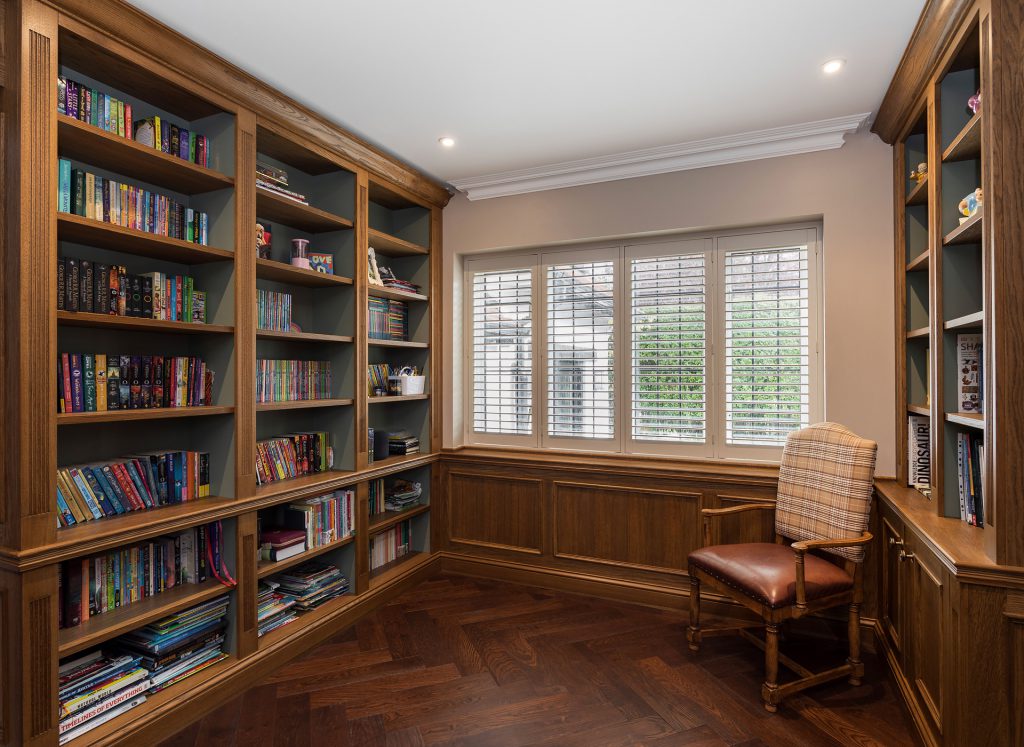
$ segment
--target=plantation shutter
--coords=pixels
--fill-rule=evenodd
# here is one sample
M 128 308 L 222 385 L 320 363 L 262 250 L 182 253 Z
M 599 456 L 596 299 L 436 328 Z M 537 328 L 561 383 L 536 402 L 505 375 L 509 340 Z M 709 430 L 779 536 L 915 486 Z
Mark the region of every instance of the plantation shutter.
M 725 397 L 726 444 L 782 446 L 788 433 L 810 424 L 810 390 L 811 368 L 809 250 L 807 245 L 726 252 L 724 266 Z
M 550 265 L 546 267 L 547 353 L 547 405 L 548 435 L 555 438 L 612 439 L 615 435 L 613 336 L 614 322 L 614 261 L 584 261 Z
M 532 324 L 533 320 L 532 283 L 533 269 L 526 269 L 474 273 L 472 279 L 472 323 L 473 428 L 476 432 L 494 434 L 527 435 L 532 434 L 533 346 Z
M 631 261 L 630 317 L 631 325 L 631 416 L 632 438 L 636 440 L 688 443 L 704 443 L 707 437 L 706 261 L 704 253 L 682 255 L 636 258 Z

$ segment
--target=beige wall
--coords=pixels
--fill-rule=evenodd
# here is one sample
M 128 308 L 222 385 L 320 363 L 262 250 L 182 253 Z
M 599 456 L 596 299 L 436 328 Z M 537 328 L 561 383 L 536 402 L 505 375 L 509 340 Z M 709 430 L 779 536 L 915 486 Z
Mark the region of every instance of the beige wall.
M 891 148 L 869 133 L 850 137 L 842 149 L 473 202 L 459 194 L 444 212 L 444 317 L 448 331 L 444 351 L 445 395 L 444 446 L 461 442 L 460 369 L 461 347 L 456 269 L 461 273 L 461 256 L 493 250 L 652 232 L 767 224 L 819 217 L 823 220 L 825 329 L 825 417 L 879 442 L 878 475 L 894 475 L 894 306 Z

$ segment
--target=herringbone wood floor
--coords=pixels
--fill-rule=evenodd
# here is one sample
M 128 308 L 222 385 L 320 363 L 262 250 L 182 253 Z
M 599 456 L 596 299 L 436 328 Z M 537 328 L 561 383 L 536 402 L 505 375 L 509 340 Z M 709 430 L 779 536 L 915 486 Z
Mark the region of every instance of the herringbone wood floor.
M 570 747 L 774 745 L 912 745 L 911 727 L 881 661 L 868 655 L 866 684 L 854 689 L 839 681 L 791 698 L 773 717 L 761 707 L 762 653 L 737 637 L 712 638 L 696 656 L 686 648 L 684 615 L 501 583 L 444 575 L 419 586 L 350 629 L 288 665 L 248 692 L 163 743 L 161 747 L 308 745 L 381 746 L 450 744 L 498 746 L 539 745 Z M 821 640 L 801 639 L 794 648 L 828 661 L 841 660 L 842 651 Z

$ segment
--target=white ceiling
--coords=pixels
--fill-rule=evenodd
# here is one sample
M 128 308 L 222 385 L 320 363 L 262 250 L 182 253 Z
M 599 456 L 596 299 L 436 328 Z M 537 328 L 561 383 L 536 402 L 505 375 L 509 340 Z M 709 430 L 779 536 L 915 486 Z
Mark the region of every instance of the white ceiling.
M 318 112 L 439 178 L 454 180 L 876 111 L 925 0 L 520 0 L 500 3 L 484 0 L 130 0 L 135 5 Z M 829 77 L 820 72 L 823 61 L 838 57 L 848 61 L 842 73 Z M 444 149 L 437 142 L 443 134 L 457 138 L 456 148 Z

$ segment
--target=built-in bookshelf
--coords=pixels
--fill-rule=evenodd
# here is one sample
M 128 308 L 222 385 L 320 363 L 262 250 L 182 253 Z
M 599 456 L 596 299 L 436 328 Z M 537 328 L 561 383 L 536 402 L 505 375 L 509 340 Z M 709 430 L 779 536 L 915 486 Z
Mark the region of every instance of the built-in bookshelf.
M 372 523 L 365 507 L 369 481 L 408 471 L 429 486 L 436 453 L 437 396 L 430 356 L 440 337 L 430 310 L 437 283 L 440 213 L 447 191 L 257 82 L 239 89 L 241 74 L 198 47 L 188 47 L 197 73 L 186 78 L 162 57 L 186 42 L 130 7 L 102 0 L 79 11 L 61 12 L 29 0 L 25 7 L 0 6 L 6 24 L 33 30 L 18 38 L 44 39 L 54 57 L 17 71 L 27 90 L 58 90 L 32 111 L 31 125 L 0 118 L 8 142 L 23 143 L 20 224 L 25 271 L 40 287 L 16 314 L 33 338 L 18 369 L 52 373 L 22 398 L 33 417 L 19 420 L 21 447 L 39 453 L 6 507 L 4 541 L 17 568 L 0 585 L 0 596 L 28 607 L 33 600 L 58 597 L 58 575 L 100 554 L 115 554 L 217 523 L 223 527 L 223 577 L 176 585 L 63 628 L 47 611 L 5 652 L 44 676 L 37 688 L 15 690 L 0 683 L 29 717 L 4 736 L 24 744 L 58 744 L 57 686 L 47 680 L 58 665 L 107 649 L 132 632 L 225 598 L 223 651 L 213 663 L 71 741 L 73 745 L 137 743 L 175 726 L 176 709 L 212 686 L 244 688 L 254 658 L 298 653 L 312 637 L 345 623 L 430 559 L 429 499 L 394 521 L 412 526 L 410 551 L 370 578 L 370 540 L 391 527 Z M 165 402 L 152 398 L 155 380 L 128 380 L 130 407 L 116 409 L 97 401 L 61 410 L 62 353 L 72 354 L 155 362 L 159 357 L 201 362 L 213 375 L 198 374 L 203 396 Z M 258 559 L 259 525 L 264 513 L 340 490 L 353 490 L 352 531 L 276 563 Z M 58 525 L 57 470 L 74 467 L 83 480 L 80 511 L 115 494 L 114 484 L 101 479 L 102 465 L 123 463 L 127 481 L 119 489 L 157 500 L 166 474 L 137 460 L 152 453 L 195 454 L 196 474 L 181 474 L 195 495 Z M 259 584 L 312 562 L 332 564 L 347 580 L 346 592 L 298 615 L 288 625 L 257 635 Z M 325 434 L 334 462 L 321 471 L 257 485 L 255 463 L 259 441 L 305 432 Z M 330 377 L 314 396 L 285 396 L 256 402 L 256 379 L 260 360 L 329 363 Z M 189 278 L 187 302 L 206 309 L 191 319 L 162 314 L 155 292 L 139 282 L 140 307 L 99 308 L 100 293 L 111 288 L 111 273 L 131 294 L 133 278 Z M 428 376 L 424 394 L 390 397 L 385 408 L 372 401 L 364 382 L 368 361 L 413 365 Z M 367 334 L 367 302 L 370 297 L 408 304 L 409 338 L 372 346 Z M 56 265 L 65 270 L 70 259 L 87 264 L 92 305 L 58 306 Z M 419 451 L 371 462 L 366 443 L 370 427 L 409 431 L 420 442 Z M 132 186 L 131 211 L 115 211 L 101 190 L 79 188 L 77 173 L 99 184 Z M 370 245 L 406 287 L 369 286 L 367 253 Z M 157 35 L 128 41 L 112 33 L 108 21 L 128 14 Z M 189 216 L 203 214 L 201 232 L 171 231 L 182 219 L 151 207 L 152 194 Z M 287 174 L 287 185 L 258 184 L 257 164 Z M 292 263 L 295 240 L 314 261 Z M 139 557 L 136 572 L 150 573 L 149 559 Z M 270 240 L 257 247 L 256 224 Z M 44 431 L 51 440 L 43 449 L 34 444 Z M 32 577 L 32 593 L 17 590 Z M 68 80 L 77 97 L 69 107 Z

